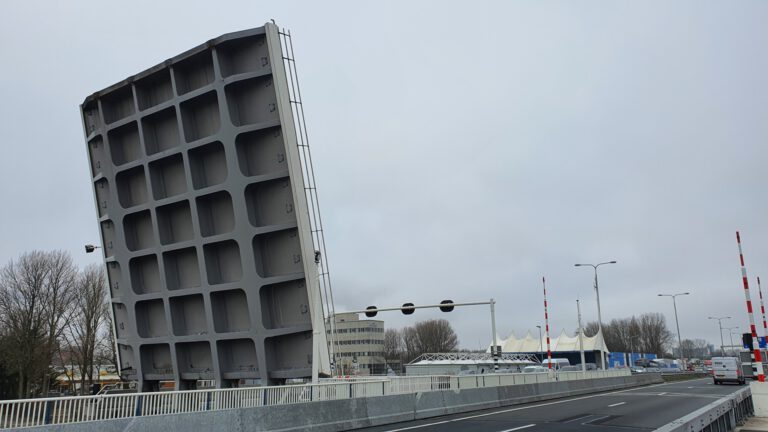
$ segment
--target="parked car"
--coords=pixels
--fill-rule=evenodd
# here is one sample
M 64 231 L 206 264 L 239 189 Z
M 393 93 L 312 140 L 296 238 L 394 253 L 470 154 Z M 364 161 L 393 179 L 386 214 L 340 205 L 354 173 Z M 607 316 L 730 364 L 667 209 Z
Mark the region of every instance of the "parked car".
M 541 373 L 548 372 L 549 369 L 547 367 L 539 366 L 527 366 L 523 369 L 523 373 Z

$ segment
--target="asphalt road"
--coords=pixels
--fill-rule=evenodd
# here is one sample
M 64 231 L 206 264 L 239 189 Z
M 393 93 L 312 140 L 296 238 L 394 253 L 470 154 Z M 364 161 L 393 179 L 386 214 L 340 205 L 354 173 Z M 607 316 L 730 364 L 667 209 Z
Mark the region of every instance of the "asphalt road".
M 711 378 L 694 380 L 654 385 L 637 388 L 508 407 L 433 418 L 425 420 L 400 423 L 371 428 L 357 429 L 361 431 L 405 431 L 424 432 L 443 431 L 482 432 L 589 431 L 596 432 L 653 430 L 690 413 L 744 387 L 736 385 L 714 385 Z

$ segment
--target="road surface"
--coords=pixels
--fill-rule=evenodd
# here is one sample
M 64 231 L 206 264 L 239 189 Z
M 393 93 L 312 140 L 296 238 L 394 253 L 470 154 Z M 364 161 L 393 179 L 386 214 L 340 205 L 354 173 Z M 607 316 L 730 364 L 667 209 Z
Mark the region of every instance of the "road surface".
M 400 423 L 357 430 L 366 432 L 391 431 L 433 432 L 438 431 L 484 432 L 587 431 L 597 432 L 653 430 L 690 413 L 744 387 L 736 385 L 714 385 L 711 378 L 653 385 L 630 389 L 493 409 L 433 418 L 424 420 Z

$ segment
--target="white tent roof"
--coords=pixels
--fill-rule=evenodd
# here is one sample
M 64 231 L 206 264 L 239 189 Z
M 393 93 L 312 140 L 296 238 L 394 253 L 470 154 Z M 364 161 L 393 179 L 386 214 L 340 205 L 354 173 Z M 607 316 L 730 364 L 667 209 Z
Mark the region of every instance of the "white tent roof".
M 524 338 L 518 339 L 514 333 L 506 339 L 497 341 L 502 348 L 502 352 L 515 353 L 546 352 L 547 347 L 546 342 L 546 338 L 543 336 L 541 341 L 528 332 Z M 563 330 L 559 336 L 550 340 L 550 347 L 552 352 L 567 352 L 580 351 L 579 336 L 568 336 Z M 593 337 L 583 337 L 584 351 L 597 351 L 610 352 L 606 346 L 601 331 Z

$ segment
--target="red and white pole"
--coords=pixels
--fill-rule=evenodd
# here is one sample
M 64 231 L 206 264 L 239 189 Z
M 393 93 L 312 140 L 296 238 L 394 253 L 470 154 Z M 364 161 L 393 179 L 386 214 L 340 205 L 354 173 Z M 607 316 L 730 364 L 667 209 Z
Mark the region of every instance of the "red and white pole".
M 768 324 L 766 321 L 765 307 L 764 306 L 763 297 L 761 287 L 761 283 L 759 275 L 757 278 L 761 310 L 762 317 L 764 330 L 764 336 L 768 338 Z
M 544 305 L 545 325 L 546 337 L 547 351 L 548 365 L 549 369 L 552 369 L 552 365 L 551 360 L 552 359 L 550 345 L 550 340 L 548 320 L 548 307 L 546 293 L 546 288 L 545 277 L 542 277 L 543 288 L 544 296 Z
M 757 341 L 757 345 L 754 349 L 754 356 L 758 378 L 758 382 L 764 382 L 765 380 L 763 369 L 758 337 L 757 336 L 752 305 L 750 295 L 747 274 L 744 261 L 740 236 L 739 232 L 737 230 L 736 234 L 739 253 L 742 277 L 747 309 L 753 341 Z

